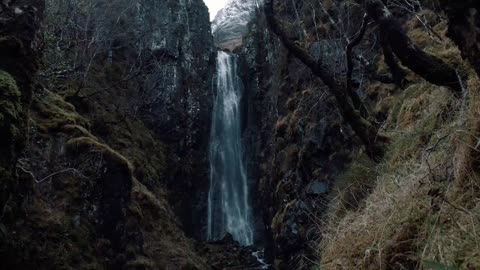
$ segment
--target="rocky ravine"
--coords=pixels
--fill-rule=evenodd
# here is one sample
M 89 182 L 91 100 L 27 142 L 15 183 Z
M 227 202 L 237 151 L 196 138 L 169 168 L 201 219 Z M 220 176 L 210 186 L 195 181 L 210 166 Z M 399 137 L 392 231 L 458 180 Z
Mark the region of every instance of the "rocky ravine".
M 254 267 L 258 264 L 250 248 L 244 248 L 232 241 L 221 241 L 209 244 L 196 241 L 205 239 L 208 180 L 208 146 L 216 56 L 206 7 L 201 0 L 156 2 L 146 1 L 99 1 L 93 6 L 54 0 L 47 0 L 32 5 L 20 1 L 1 8 L 0 51 L 2 56 L 0 85 L 3 105 L 2 137 L 6 140 L 2 149 L 1 174 L 0 256 L 3 268 L 12 269 L 213 269 Z M 83 32 L 77 25 L 89 26 L 89 32 Z
M 402 23 L 419 46 L 449 60 L 470 78 L 466 81 L 468 101 L 460 106 L 445 88 L 433 87 L 411 73 L 404 89 L 381 81 L 388 73 L 373 31 L 357 49 L 362 52 L 362 67 L 355 71 L 354 83 L 372 111 L 371 120 L 383 126 L 394 142 L 385 161 L 377 165 L 363 159 L 360 144 L 340 117 L 334 103 L 320 80 L 286 50 L 270 32 L 256 1 L 234 0 L 215 18 L 212 36 L 206 7 L 201 0 L 135 1 L 95 1 L 95 5 L 56 0 L 3 1 L 0 7 L 0 151 L 0 259 L 5 269 L 232 269 L 259 268 L 251 247 L 241 247 L 228 235 L 221 241 L 204 243 L 208 184 L 208 144 L 215 72 L 215 48 L 238 52 L 245 93 L 243 102 L 243 138 L 247 148 L 249 179 L 255 212 L 256 244 L 266 247 L 266 255 L 275 269 L 308 269 L 321 259 L 327 266 L 354 269 L 361 264 L 368 270 L 377 265 L 405 265 L 413 269 L 424 262 L 411 254 L 424 243 L 421 231 L 433 216 L 440 217 L 441 235 L 462 233 L 470 224 L 478 200 L 467 180 L 470 172 L 478 172 L 477 150 L 447 140 L 444 133 L 467 128 L 474 136 L 458 137 L 474 144 L 478 141 L 477 80 L 468 73 L 472 67 L 478 71 L 478 45 L 479 7 L 475 2 L 425 1 L 429 8 L 442 8 L 449 21 L 431 12 L 422 13 L 442 36 L 446 31 L 472 66 L 463 63 L 456 48 L 448 41 L 432 43 L 423 25 L 409 15 L 401 15 Z M 359 6 L 349 1 L 319 1 L 313 6 L 296 1 L 287 1 L 282 16 L 286 19 L 303 18 L 291 35 L 310 42 L 309 53 L 329 64 L 338 75 L 345 73 L 344 56 L 331 48 L 343 48 L 342 38 L 356 34 L 363 15 Z M 366 230 L 358 220 L 389 222 L 376 215 L 378 205 L 399 214 L 398 223 L 379 240 L 363 232 L 376 230 L 376 222 Z M 456 252 L 430 253 L 432 259 L 450 255 L 466 269 L 476 269 L 476 247 L 468 238 Z M 432 155 L 446 170 L 427 171 L 417 179 L 397 168 L 423 166 L 424 149 L 439 146 Z M 338 211 L 340 235 L 327 231 L 327 211 L 338 196 L 344 205 Z M 396 191 L 389 195 L 402 203 L 398 205 L 376 202 L 383 184 Z M 467 108 L 473 119 L 448 118 L 451 108 L 463 112 Z M 456 147 L 455 180 L 450 166 L 452 147 Z M 348 22 L 339 32 L 333 22 L 346 18 Z M 381 251 L 371 249 L 371 241 L 385 244 Z M 374 193 L 371 212 L 363 203 Z M 450 182 L 461 196 L 449 193 Z M 414 200 L 403 193 L 404 188 L 416 196 Z M 458 231 L 451 220 L 462 222 Z
M 224 11 L 219 13 L 214 22 L 213 32 L 217 47 L 238 53 L 240 57 L 240 71 L 244 86 L 243 115 L 243 136 L 247 151 L 248 168 L 256 228 L 256 242 L 266 248 L 268 258 L 278 269 L 292 269 L 309 265 L 308 259 L 313 260 L 314 252 L 311 246 L 318 237 L 313 216 L 320 217 L 325 210 L 324 204 L 333 181 L 348 162 L 353 148 L 352 134 L 348 127 L 338 118 L 336 110 L 330 98 L 316 88 L 322 84 L 305 66 L 290 55 L 269 31 L 263 14 L 256 11 L 256 1 L 231 1 Z M 319 57 L 327 58 L 331 55 L 322 55 L 321 46 Z M 239 8 L 242 12 L 234 13 Z
M 314 217 L 321 217 L 325 207 L 325 203 L 333 181 L 349 160 L 353 147 L 350 130 L 338 117 L 331 99 L 319 90 L 322 84 L 308 69 L 289 54 L 268 31 L 264 16 L 259 16 L 251 24 L 248 37 L 240 53 L 242 60 L 242 74 L 247 92 L 247 97 L 245 101 L 246 116 L 244 137 L 248 143 L 249 167 L 253 173 L 252 177 L 258 181 L 251 184 L 257 188 L 256 209 L 263 209 L 261 214 L 265 241 L 267 248 L 267 256 L 277 269 L 299 269 L 309 264 L 308 260 L 314 258 L 313 242 L 319 237 Z
M 206 191 L 208 187 L 208 166 L 206 157 L 214 68 L 214 54 L 207 9 L 202 0 L 153 2 L 149 1 L 99 1 L 93 6 L 52 0 L 38 1 L 34 4 L 18 1 L 0 6 L 0 52 L 2 56 L 0 85 L 2 92 L 1 100 L 4 104 L 2 136 L 6 140 L 2 151 L 1 174 L 0 256 L 3 268 L 12 269 L 207 269 L 211 268 L 195 253 L 192 240 L 184 235 L 204 237 Z M 82 33 L 78 25 L 87 25 L 90 31 Z M 83 35 L 90 41 L 86 44 Z
M 374 165 L 362 156 L 358 141 L 348 125 L 341 118 L 332 99 L 316 76 L 281 45 L 276 37 L 268 31 L 268 25 L 260 12 L 249 24 L 241 46 L 237 50 L 241 59 L 241 71 L 246 93 L 244 104 L 245 115 L 244 128 L 244 139 L 246 143 L 251 181 L 257 212 L 263 219 L 258 221 L 257 231 L 265 233 L 261 238 L 267 249 L 267 256 L 275 269 L 309 269 L 315 266 L 319 256 L 319 246 L 331 214 L 331 204 L 340 200 L 345 212 L 361 210 L 363 200 L 368 197 L 374 185 L 368 177 L 375 177 Z M 294 21 L 299 16 L 302 22 L 298 25 L 285 23 L 285 27 L 303 29 L 305 32 L 291 31 L 291 36 L 303 41 L 310 40 L 309 53 L 326 64 L 337 74 L 343 74 L 346 70 L 344 55 L 337 48 L 343 48 L 342 38 L 354 36 L 357 32 L 363 16 L 361 6 L 350 2 L 320 1 L 315 5 L 291 1 L 282 3 L 284 13 L 280 16 L 287 21 Z M 394 103 L 402 98 L 394 95 L 402 92 L 390 83 L 379 84 L 384 66 L 380 47 L 375 42 L 375 32 L 371 31 L 357 50 L 361 53 L 363 64 L 354 74 L 354 82 L 358 87 L 358 93 L 371 108 L 373 122 L 392 125 L 396 106 L 402 106 Z M 474 3 L 455 4 L 443 2 L 450 20 L 448 34 L 459 46 L 465 58 L 477 69 L 478 39 L 478 8 Z M 456 51 L 449 51 L 451 43 L 432 49 L 422 35 L 428 35 L 414 17 L 392 7 L 401 16 L 410 35 L 424 48 L 455 57 Z M 440 33 L 445 29 L 439 18 L 425 10 L 422 14 Z M 410 83 L 412 89 L 421 88 L 422 81 L 415 77 Z M 437 9 L 438 5 L 425 1 L 426 8 Z M 337 193 L 344 188 L 350 193 Z M 436 104 L 435 98 L 428 102 Z

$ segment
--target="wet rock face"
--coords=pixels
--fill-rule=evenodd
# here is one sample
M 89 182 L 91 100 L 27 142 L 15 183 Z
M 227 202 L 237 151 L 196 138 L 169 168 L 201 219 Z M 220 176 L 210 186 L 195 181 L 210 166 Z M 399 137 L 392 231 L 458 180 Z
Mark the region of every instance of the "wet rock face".
M 212 24 L 212 29 L 216 46 L 221 49 L 232 51 L 242 46 L 244 37 L 248 30 L 248 24 L 253 18 L 261 0 L 230 0 L 224 9 L 220 10 L 216 16 Z
M 28 3 L 28 1 L 18 1 L 13 4 L 0 6 L 0 59 L 0 70 L 2 73 L 0 80 L 2 91 L 1 95 L 2 103 L 2 123 L 12 122 L 12 128 L 3 128 L 3 132 L 17 130 L 16 134 L 2 138 L 12 141 L 7 142 L 6 148 L 2 147 L 3 159 L 8 162 L 12 162 L 16 159 L 16 155 L 21 151 L 22 146 L 22 142 L 13 142 L 13 140 L 21 140 L 25 133 L 26 117 L 34 85 L 33 86 L 41 55 L 42 43 L 41 25 L 43 17 L 44 1 L 34 1 L 34 3 Z
M 18 157 L 25 147 L 28 118 L 28 109 L 34 86 L 35 78 L 42 52 L 42 41 L 41 26 L 43 17 L 44 1 L 18 1 L 11 3 L 4 1 L 0 7 L 0 123 L 0 136 L 3 140 L 0 144 L 0 193 L 0 209 L 5 209 L 4 204 L 8 201 L 15 204 L 17 185 L 14 168 Z M 1 212 L 0 216 L 4 216 Z
M 152 54 L 157 62 L 151 76 L 145 81 L 146 95 L 149 102 L 142 108 L 143 118 L 147 125 L 153 129 L 158 137 L 167 147 L 167 185 L 171 193 L 171 202 L 178 215 L 188 235 L 201 238 L 205 235 L 204 231 L 206 222 L 206 203 L 208 188 L 208 145 L 209 138 L 210 121 L 213 99 L 212 79 L 215 72 L 215 54 L 207 8 L 201 0 L 183 1 L 171 0 L 167 1 L 141 1 L 141 19 L 149 22 L 147 27 L 152 30 L 148 38 Z
M 351 131 L 341 120 L 331 99 L 322 89 L 322 82 L 312 75 L 308 69 L 289 54 L 268 31 L 264 18 L 259 17 L 253 22 L 241 53 L 243 78 L 246 90 L 245 106 L 247 111 L 244 126 L 244 138 L 246 142 L 252 190 L 257 206 L 253 209 L 262 209 L 263 213 L 257 213 L 257 232 L 261 233 L 267 247 L 267 256 L 277 269 L 301 269 L 310 265 L 307 258 L 314 259 L 315 250 L 308 246 L 320 236 L 313 217 L 319 218 L 324 213 L 333 182 L 348 161 L 353 148 Z
M 0 177 L 0 256 L 3 266 L 9 269 L 93 269 L 209 269 L 194 252 L 190 240 L 185 237 L 179 224 L 200 235 L 206 216 L 205 206 L 208 177 L 207 148 L 209 135 L 211 99 L 211 80 L 214 73 L 213 41 L 206 8 L 201 0 L 139 1 L 96 1 L 96 6 L 76 14 L 82 22 L 99 10 L 106 13 L 119 9 L 128 14 L 120 18 L 104 16 L 90 25 L 102 38 L 95 46 L 97 58 L 76 60 L 93 62 L 88 73 L 83 65 L 59 75 L 50 70 L 63 70 L 72 63 L 71 51 L 85 50 L 81 41 L 75 40 L 60 55 L 61 63 L 45 58 L 48 63 L 42 73 L 42 85 L 36 83 L 35 76 L 43 47 L 41 25 L 43 1 L 3 1 L 0 5 L 0 127 L 1 137 L 16 140 L 1 143 Z M 124 70 L 142 66 L 138 81 L 133 77 L 121 83 L 118 75 Z M 72 95 L 71 89 L 76 82 L 78 73 L 87 78 L 85 89 Z M 90 98 L 83 96 L 88 89 L 104 89 Z M 68 25 L 62 26 L 62 33 L 75 33 Z M 115 39 L 115 49 L 106 44 L 108 38 Z M 166 199 L 171 197 L 177 216 Z M 62 39 L 55 30 L 50 38 Z M 168 152 L 167 169 L 164 165 L 164 154 Z M 163 186 L 168 186 L 172 193 L 167 196 Z M 55 18 L 48 17 L 50 24 L 55 24 Z M 112 38 L 105 34 L 120 33 Z M 30 117 L 26 114 L 31 104 Z M 108 20 L 122 21 L 116 24 Z

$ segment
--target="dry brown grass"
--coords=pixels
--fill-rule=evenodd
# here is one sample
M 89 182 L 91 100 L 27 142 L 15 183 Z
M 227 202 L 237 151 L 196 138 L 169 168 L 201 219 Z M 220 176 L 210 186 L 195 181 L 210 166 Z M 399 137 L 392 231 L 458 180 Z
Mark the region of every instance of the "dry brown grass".
M 480 164 L 479 165 L 480 155 L 479 149 L 480 137 L 480 89 L 480 80 L 475 77 L 474 72 L 470 73 L 470 78 L 467 83 L 468 88 L 470 92 L 470 109 L 464 113 L 465 128 L 459 130 L 456 139 L 457 150 L 455 154 L 456 165 L 455 170 L 456 177 L 461 180 L 468 179 L 475 176 Z M 461 190 L 468 186 L 469 181 L 465 182 L 461 181 L 457 183 L 456 188 Z M 465 103 L 461 106 L 466 106 L 469 104 Z
M 480 269 L 480 200 L 478 154 L 477 144 L 480 133 L 480 100 L 477 96 L 478 89 L 478 79 L 471 79 L 469 83 L 471 94 L 466 105 L 461 102 L 449 104 L 448 100 L 453 100 L 446 92 L 434 87 L 430 89 L 424 84 L 413 85 L 419 92 L 413 95 L 409 95 L 402 100 L 402 106 L 395 120 L 397 128 L 389 131 L 394 141 L 390 148 L 387 159 L 381 164 L 370 167 L 372 177 L 367 181 L 375 181 L 376 185 L 358 210 L 346 208 L 345 192 L 352 192 L 346 187 L 332 203 L 328 221 L 320 247 L 321 269 L 430 269 L 424 266 L 424 262 L 428 260 L 463 269 Z
M 379 164 L 366 164 L 358 158 L 347 173 L 351 173 L 347 182 L 352 183 L 359 181 L 373 184 L 366 198 L 357 203 L 357 207 L 349 207 L 352 202 L 348 197 L 353 185 L 346 185 L 331 202 L 326 224 L 322 224 L 322 238 L 319 248 L 320 262 L 317 269 L 373 269 L 431 269 L 424 262 L 431 261 L 456 269 L 480 269 L 480 90 L 480 81 L 466 63 L 461 60 L 458 51 L 448 40 L 434 44 L 418 23 L 411 23 L 408 27 L 413 38 L 428 51 L 440 57 L 458 68 L 460 73 L 470 75 L 467 83 L 468 93 L 464 99 L 456 100 L 448 90 L 422 82 L 412 85 L 404 91 L 393 96 L 386 95 L 389 107 L 388 134 L 393 140 L 385 160 Z M 440 23 L 434 27 L 437 32 L 444 33 L 445 23 Z M 363 164 L 368 169 L 358 170 L 358 164 Z M 355 185 L 356 190 L 363 185 Z

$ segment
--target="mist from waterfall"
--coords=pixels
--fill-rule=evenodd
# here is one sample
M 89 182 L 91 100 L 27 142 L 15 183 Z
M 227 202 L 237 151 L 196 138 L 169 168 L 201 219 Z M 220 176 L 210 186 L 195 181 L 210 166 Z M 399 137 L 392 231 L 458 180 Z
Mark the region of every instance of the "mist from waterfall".
M 244 150 L 241 139 L 241 113 L 240 102 L 242 95 L 241 81 L 237 72 L 237 56 L 219 51 L 217 59 L 217 93 L 213 108 L 211 137 L 210 142 L 210 186 L 208 200 L 208 240 L 220 240 L 229 232 L 237 242 L 243 245 L 252 245 L 254 232 L 251 220 L 251 211 L 249 200 L 247 174 L 244 162 Z

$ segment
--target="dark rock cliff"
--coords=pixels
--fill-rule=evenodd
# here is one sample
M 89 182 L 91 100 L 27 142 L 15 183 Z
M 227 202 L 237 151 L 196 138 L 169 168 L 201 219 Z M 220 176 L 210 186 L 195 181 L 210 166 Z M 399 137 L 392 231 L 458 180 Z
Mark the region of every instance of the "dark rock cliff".
M 158 138 L 167 145 L 167 186 L 171 194 L 170 201 L 180 219 L 187 234 L 198 239 L 204 238 L 206 234 L 206 206 L 209 178 L 208 150 L 214 87 L 212 79 L 215 73 L 216 54 L 211 33 L 208 11 L 202 0 L 195 1 L 180 1 L 154 2 L 153 6 L 145 5 L 146 18 L 151 32 L 153 54 L 157 56 L 160 63 L 153 71 L 147 83 L 151 85 L 148 102 L 142 109 L 142 117 Z
M 16 180 L 15 165 L 18 157 L 25 147 L 28 116 L 28 109 L 36 82 L 35 77 L 39 67 L 39 59 L 41 58 L 42 40 L 41 24 L 43 19 L 44 1 L 37 1 L 30 3 L 21 1 L 12 6 L 4 5 L 0 6 L 0 56 L 2 60 L 0 64 L 1 76 L 0 80 L 1 94 L 1 109 L 0 113 L 1 123 L 1 166 L 1 183 L 0 208 L 4 208 L 5 204 L 12 198 Z
M 42 53 L 43 37 L 41 29 L 44 9 L 44 1 L 19 1 L 15 4 L 3 3 L 0 7 L 0 64 L 0 141 L 0 242 L 0 257 L 3 266 L 8 266 L 12 250 L 17 248 L 15 236 L 10 235 L 19 219 L 27 214 L 24 208 L 25 198 L 30 192 L 30 183 L 19 176 L 16 167 L 19 157 L 24 150 L 27 142 L 28 119 L 29 107 L 33 92 L 36 87 L 36 77 Z
M 479 6 L 477 1 L 420 1 L 427 6 L 391 7 L 414 44 L 455 66 L 463 92 L 461 97 L 454 96 L 448 88 L 430 84 L 404 66 L 405 81 L 396 87 L 382 53 L 375 27 L 370 27 L 357 49 L 352 83 L 370 114 L 368 118 L 390 139 L 384 159 L 375 163 L 367 158 L 352 130 L 343 120 L 325 85 L 288 51 L 270 31 L 256 0 L 230 1 L 230 7 L 217 17 L 215 42 L 211 32 L 207 9 L 202 0 L 117 0 L 111 1 L 13 0 L 0 3 L 0 269 L 243 269 L 260 267 L 255 247 L 241 247 L 229 234 L 222 241 L 202 242 L 205 232 L 209 176 L 208 148 L 215 75 L 215 46 L 238 53 L 240 71 L 245 92 L 242 102 L 244 115 L 242 125 L 256 229 L 256 246 L 263 246 L 274 269 L 308 269 L 320 263 L 324 269 L 414 269 L 442 263 L 464 269 L 479 269 L 478 236 L 468 232 L 479 230 L 478 148 L 480 135 L 479 60 Z M 320 1 L 313 3 L 306 1 L 277 1 L 277 13 L 289 35 L 304 46 L 315 59 L 321 59 L 338 78 L 346 75 L 345 44 L 362 23 L 364 1 Z
M 207 9 L 202 1 L 96 1 L 92 6 L 79 2 L 48 0 L 45 9 L 45 27 L 40 29 L 44 1 L 32 3 L 2 1 L 0 30 L 2 125 L 0 252 L 3 267 L 13 269 L 208 269 L 207 263 L 195 253 L 193 241 L 184 235 L 203 236 L 208 178 L 207 149 L 209 134 L 214 66 L 213 41 L 211 34 Z
M 403 138 L 394 137 L 385 160 L 377 164 L 366 158 L 355 135 L 343 120 L 324 85 L 309 69 L 286 50 L 269 30 L 262 13 L 258 13 L 249 26 L 242 48 L 238 50 L 241 60 L 241 71 L 246 93 L 244 104 L 245 113 L 244 134 L 247 149 L 251 185 L 254 193 L 258 232 L 264 233 L 257 241 L 265 243 L 268 256 L 275 269 L 312 269 L 323 256 L 328 260 L 347 250 L 341 259 L 327 262 L 332 269 L 376 269 L 379 264 L 344 264 L 343 260 L 356 262 L 350 247 L 358 239 L 364 240 L 361 235 L 369 227 L 363 226 L 363 231 L 351 229 L 348 241 L 342 242 L 344 235 L 343 231 L 336 234 L 325 230 L 335 231 L 335 224 L 347 213 L 351 213 L 350 219 L 341 220 L 346 228 L 352 220 L 364 225 L 365 220 L 355 220 L 358 211 L 368 212 L 363 204 L 377 184 L 382 186 L 382 180 L 375 179 L 379 173 L 399 173 L 385 170 L 399 153 L 404 154 L 412 141 L 402 146 Z M 342 77 L 347 71 L 344 48 L 359 29 L 363 14 L 361 1 L 318 1 L 318 5 L 292 1 L 276 1 L 282 22 L 290 38 L 307 50 L 317 60 L 321 60 L 335 76 Z M 353 82 L 358 94 L 370 112 L 369 120 L 393 137 L 401 129 L 402 115 L 398 115 L 398 108 L 409 111 L 409 102 L 416 102 L 421 98 L 410 96 L 411 91 L 431 93 L 432 98 L 421 102 L 423 106 L 435 107 L 440 101 L 455 102 L 452 98 L 440 97 L 445 89 L 430 85 L 409 71 L 407 86 L 398 87 L 393 84 L 383 58 L 377 34 L 374 27 L 368 30 L 357 52 Z M 389 5 L 411 38 L 420 48 L 438 55 L 448 63 L 458 67 L 457 73 L 471 77 L 465 83 L 466 91 L 476 91 L 476 79 L 459 59 L 457 50 L 450 41 L 444 37 L 447 23 L 427 8 L 436 9 L 438 5 L 426 6 L 422 9 L 416 6 L 406 12 L 404 6 Z M 449 21 L 448 36 L 457 44 L 463 55 L 478 72 L 478 4 L 474 1 L 458 3 L 443 1 Z M 387 265 L 420 265 L 419 259 L 400 259 L 394 256 L 415 250 L 413 246 L 407 247 L 408 251 L 393 249 L 402 245 L 394 232 L 387 245 L 393 245 L 386 258 Z M 443 127 L 439 125 L 438 130 L 425 128 L 433 139 Z M 419 118 L 414 134 L 424 128 Z M 389 220 L 368 220 L 372 223 L 389 223 Z M 438 117 L 435 113 L 428 113 L 421 117 Z M 362 249 L 360 258 L 371 251 Z M 422 147 L 414 147 L 416 151 L 422 151 Z M 474 103 L 471 110 L 476 111 Z
M 240 53 L 242 61 L 242 75 L 246 90 L 245 107 L 246 112 L 244 138 L 248 146 L 249 166 L 251 172 L 252 186 L 256 189 L 255 202 L 256 214 L 262 219 L 257 221 L 258 229 L 267 248 L 267 254 L 278 269 L 295 269 L 309 265 L 308 260 L 313 258 L 315 248 L 311 246 L 319 236 L 317 225 L 326 207 L 326 199 L 335 178 L 348 162 L 353 148 L 351 132 L 341 119 L 329 95 L 324 92 L 322 84 L 305 66 L 288 53 L 268 30 L 264 16 L 259 13 L 251 25 L 243 47 Z

